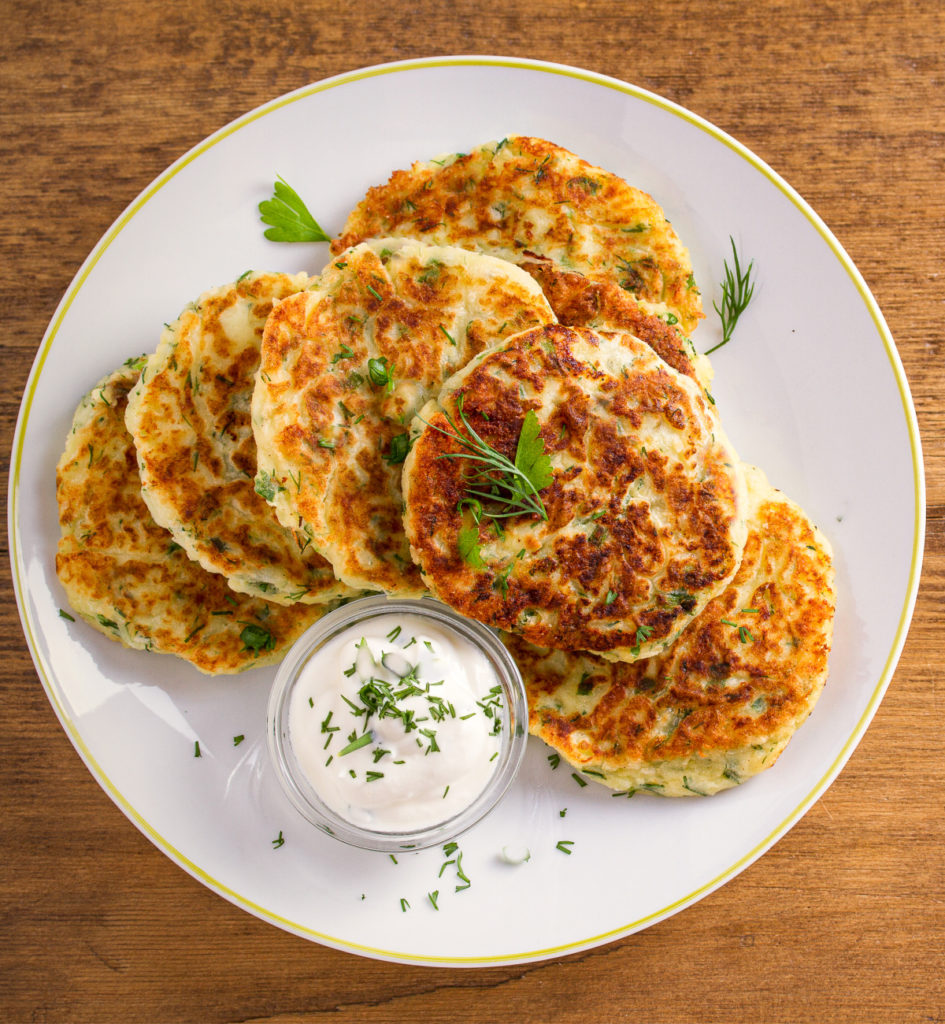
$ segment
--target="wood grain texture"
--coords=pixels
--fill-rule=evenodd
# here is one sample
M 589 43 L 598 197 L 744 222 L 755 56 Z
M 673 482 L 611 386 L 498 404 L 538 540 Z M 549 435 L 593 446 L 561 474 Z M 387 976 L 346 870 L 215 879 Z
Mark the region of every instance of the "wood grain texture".
M 3 149 L 0 255 L 4 370 L 0 406 L 5 474 L 22 389 L 46 326 L 82 259 L 128 202 L 178 155 L 238 114 L 290 89 L 357 66 L 438 53 L 492 53 L 566 62 L 633 82 L 689 107 L 748 145 L 810 201 L 864 273 L 897 341 L 919 415 L 927 474 L 928 528 L 923 580 L 914 621 L 897 673 L 874 722 L 838 780 L 798 825 L 754 866 L 697 905 L 653 928 L 593 951 L 539 964 L 471 971 L 384 964 L 323 948 L 281 932 L 222 901 L 167 860 L 122 816 L 86 771 L 56 720 L 35 675 L 11 597 L 0 614 L 0 840 L 4 865 L 0 874 L 0 1019 L 11 1021 L 330 1021 L 702 1022 L 945 1022 L 945 773 L 940 726 L 945 714 L 945 367 L 943 257 L 945 214 L 945 11 L 939 0 L 828 0 L 812 7 L 786 0 L 638 3 L 507 0 L 496 8 L 467 0 L 392 5 L 243 3 L 236 0 L 2 1 L 0 138 Z M 5 533 L 2 581 L 11 592 Z

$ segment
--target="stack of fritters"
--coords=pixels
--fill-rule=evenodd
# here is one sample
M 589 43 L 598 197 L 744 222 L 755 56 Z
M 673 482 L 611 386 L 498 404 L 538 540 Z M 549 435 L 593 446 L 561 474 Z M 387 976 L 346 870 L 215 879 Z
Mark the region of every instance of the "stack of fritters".
M 485 349 L 522 330 L 555 319 L 536 281 L 508 262 L 459 249 L 423 245 L 397 238 L 360 244 L 331 262 L 314 286 L 279 304 L 267 323 L 252 409 L 259 464 L 258 490 L 267 492 L 282 524 L 302 531 L 333 565 L 336 575 L 353 586 L 407 596 L 421 596 L 425 590 L 420 572 L 412 560 L 402 524 L 401 468 L 409 447 L 408 428 L 415 414 L 442 386 L 444 381 Z
M 773 762 L 816 700 L 826 677 L 834 604 L 830 547 L 799 508 L 769 485 L 760 470 L 743 466 L 726 438 L 709 386 L 713 370 L 688 337 L 703 316 L 688 254 L 653 198 L 543 139 L 512 137 L 396 172 L 354 208 L 320 277 L 254 274 L 204 295 L 170 327 L 139 378 L 130 368 L 85 402 L 60 470 L 61 576 L 74 605 L 105 633 L 126 643 L 183 654 L 205 671 L 231 671 L 278 653 L 325 608 L 363 591 L 434 597 L 500 630 L 522 669 L 529 697 L 531 730 L 591 778 L 628 793 L 640 788 L 667 795 L 709 794 L 739 783 Z M 256 602 L 232 620 L 187 629 L 210 606 L 170 579 L 153 582 L 150 610 L 121 602 L 139 575 L 113 537 L 126 527 L 75 528 L 95 503 L 86 486 L 74 501 L 68 476 L 104 479 L 139 520 L 124 538 L 143 565 L 168 550 L 217 603 Z M 265 651 L 252 629 L 232 656 L 194 656 L 195 644 L 221 631 L 228 641 L 263 620 L 279 626 Z M 76 582 L 76 547 L 85 560 L 108 558 L 94 605 Z M 114 460 L 95 469 L 101 439 L 83 435 L 90 419 L 113 430 Z M 173 638 L 160 640 L 156 614 L 171 620 Z M 133 386 L 123 434 L 122 397 Z
M 128 394 L 138 381 L 147 359 L 132 360 L 97 384 L 80 403 L 57 470 L 57 493 L 62 534 L 56 559 L 57 571 L 72 608 L 102 634 L 131 648 L 179 655 L 207 674 L 230 673 L 279 660 L 297 637 L 323 613 L 319 606 L 298 604 L 288 608 L 234 591 L 223 575 L 207 571 L 189 557 L 170 532 L 154 521 L 142 497 L 133 440 L 124 423 Z
M 129 396 L 126 424 L 134 439 L 144 498 L 156 522 L 170 531 L 175 541 L 208 572 L 223 573 L 232 589 L 282 604 L 322 604 L 355 592 L 337 580 L 329 564 L 311 544 L 300 543 L 296 533 L 282 526 L 254 485 L 257 467 L 250 413 L 263 329 L 275 304 L 309 286 L 307 275 L 248 274 L 236 283 L 205 293 L 164 331 L 158 347 Z
M 688 337 L 703 315 L 687 252 L 655 202 L 615 176 L 544 140 L 512 137 L 395 172 L 353 211 L 332 250 L 336 254 L 371 237 L 398 236 L 481 251 L 518 264 L 540 284 L 557 320 L 500 342 L 450 379 L 414 421 L 402 484 L 407 538 L 429 591 L 460 610 L 502 630 L 525 675 L 533 731 L 591 778 L 629 793 L 640 787 L 666 795 L 708 794 L 732 786 L 771 764 L 814 705 L 825 681 L 835 605 L 830 546 L 798 507 L 768 484 L 761 470 L 742 466 L 725 437 L 709 387 L 713 370 Z M 535 415 L 553 475 L 540 492 L 544 513 L 504 517 L 501 499 L 489 514 L 474 499 L 484 481 L 469 442 L 481 441 L 513 462 L 527 415 Z

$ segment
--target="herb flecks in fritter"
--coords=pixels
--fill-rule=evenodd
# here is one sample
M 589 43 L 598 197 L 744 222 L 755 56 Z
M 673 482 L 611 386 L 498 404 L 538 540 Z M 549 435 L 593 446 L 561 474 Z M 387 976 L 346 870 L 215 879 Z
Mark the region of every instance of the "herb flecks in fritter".
M 727 441 L 716 413 L 695 381 L 669 368 L 649 347 L 636 339 L 551 324 L 520 333 L 489 350 L 447 381 L 438 399 L 420 412 L 411 429 L 416 438 L 404 466 L 405 526 L 412 553 L 434 595 L 473 618 L 556 648 L 594 650 L 606 657 L 631 660 L 655 654 L 689 624 L 694 611 L 722 590 L 736 571 L 744 542 L 744 485 L 738 460 Z M 540 494 L 523 493 L 518 505 L 506 510 L 502 499 L 514 494 L 510 486 L 470 486 L 470 462 L 483 456 L 467 449 L 477 439 L 504 457 L 506 470 L 519 451 L 526 453 Z M 534 503 L 522 514 L 522 497 Z

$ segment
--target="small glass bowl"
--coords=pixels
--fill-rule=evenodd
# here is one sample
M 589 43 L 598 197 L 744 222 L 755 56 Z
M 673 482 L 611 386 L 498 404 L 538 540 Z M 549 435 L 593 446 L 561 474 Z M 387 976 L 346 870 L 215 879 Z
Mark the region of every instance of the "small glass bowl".
M 444 843 L 463 833 L 490 812 L 508 789 L 521 765 L 527 742 L 528 709 L 524 686 L 516 663 L 495 632 L 480 623 L 462 616 L 434 598 L 398 599 L 381 595 L 355 600 L 327 614 L 305 632 L 287 653 L 279 668 L 270 695 L 268 710 L 268 748 L 280 782 L 293 805 L 307 820 L 326 833 L 350 845 L 383 852 L 417 850 Z M 476 646 L 487 658 L 504 693 L 504 713 L 496 768 L 480 795 L 463 810 L 438 823 L 409 831 L 375 831 L 348 821 L 326 805 L 307 778 L 294 755 L 289 728 L 289 711 L 293 689 L 307 663 L 334 637 L 353 626 L 390 613 L 421 617 Z

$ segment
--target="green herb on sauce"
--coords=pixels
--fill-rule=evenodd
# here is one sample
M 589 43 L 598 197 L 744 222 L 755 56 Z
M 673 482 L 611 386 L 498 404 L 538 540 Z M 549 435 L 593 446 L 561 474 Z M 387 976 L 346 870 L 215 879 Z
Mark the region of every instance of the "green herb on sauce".
M 339 756 L 344 756 L 373 742 L 373 737 L 370 732 L 366 732 L 361 735 L 357 736 L 353 733 L 349 735 L 349 743 L 339 752 Z

